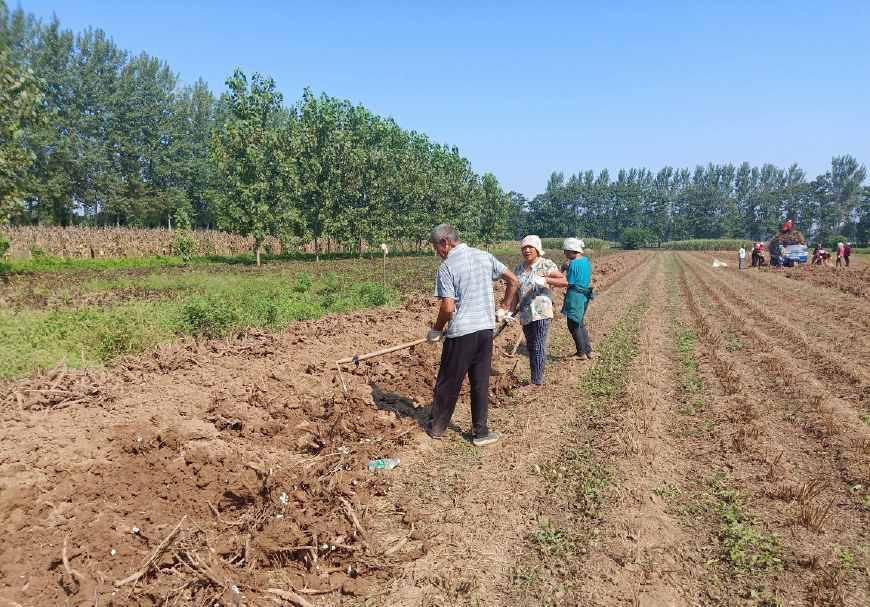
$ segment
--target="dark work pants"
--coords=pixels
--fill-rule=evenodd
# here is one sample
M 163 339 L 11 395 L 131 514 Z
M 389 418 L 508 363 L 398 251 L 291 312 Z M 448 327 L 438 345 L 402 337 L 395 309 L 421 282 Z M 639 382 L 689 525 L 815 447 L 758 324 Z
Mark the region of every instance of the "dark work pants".
M 487 434 L 488 430 L 487 426 L 489 385 L 491 370 L 493 330 L 483 330 L 474 333 L 444 340 L 441 358 L 441 363 L 435 386 L 431 417 L 433 434 L 441 434 L 446 430 L 453 414 L 466 374 L 469 376 L 470 388 L 472 423 L 472 431 L 475 436 Z
M 567 320 L 569 333 L 572 335 L 575 345 L 577 355 L 582 355 L 591 354 L 592 350 L 588 333 L 585 322 L 578 323 L 569 318 Z
M 530 363 L 531 375 L 531 383 L 538 385 L 543 384 L 546 355 L 547 338 L 550 323 L 550 319 L 543 319 L 531 322 L 523 326 L 523 331 L 525 336 Z

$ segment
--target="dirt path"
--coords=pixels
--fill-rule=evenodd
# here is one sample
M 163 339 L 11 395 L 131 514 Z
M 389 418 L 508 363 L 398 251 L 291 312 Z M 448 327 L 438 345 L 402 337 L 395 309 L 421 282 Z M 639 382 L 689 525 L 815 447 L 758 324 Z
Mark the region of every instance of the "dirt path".
M 683 441 L 673 431 L 680 405 L 679 375 L 681 371 L 675 359 L 670 323 L 673 310 L 669 300 L 670 273 L 659 258 L 637 334 L 636 350 L 627 370 L 628 378 L 621 393 L 607 405 L 600 405 L 595 415 L 580 422 L 588 443 L 596 454 L 596 464 L 605 468 L 610 486 L 603 494 L 599 508 L 586 508 L 581 524 L 591 537 L 581 554 L 571 582 L 575 587 L 564 596 L 569 604 L 622 605 L 673 605 L 692 604 L 711 587 L 704 568 L 704 537 L 692 534 L 669 506 L 667 497 L 684 486 L 691 467 Z M 596 469 L 593 465 L 579 482 L 583 494 L 593 493 Z

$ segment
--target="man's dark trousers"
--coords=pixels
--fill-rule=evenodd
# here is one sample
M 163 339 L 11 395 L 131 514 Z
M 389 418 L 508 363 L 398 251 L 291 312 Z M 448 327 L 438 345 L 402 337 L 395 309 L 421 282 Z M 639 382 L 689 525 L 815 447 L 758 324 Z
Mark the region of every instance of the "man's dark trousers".
M 473 435 L 478 436 L 488 433 L 487 418 L 488 414 L 489 382 L 491 370 L 493 330 L 483 330 L 458 337 L 445 339 L 442 350 L 441 363 L 435 386 L 432 410 L 432 433 L 441 434 L 446 430 L 454 411 L 466 374 L 469 376 Z

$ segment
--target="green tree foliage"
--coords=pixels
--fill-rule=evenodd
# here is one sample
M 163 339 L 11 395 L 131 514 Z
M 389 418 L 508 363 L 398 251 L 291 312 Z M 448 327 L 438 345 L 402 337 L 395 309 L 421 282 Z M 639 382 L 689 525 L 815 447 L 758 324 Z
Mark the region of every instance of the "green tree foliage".
M 623 248 L 630 250 L 638 249 L 647 245 L 652 235 L 647 229 L 643 228 L 626 228 L 623 233 L 622 244 Z
M 179 256 L 186 263 L 190 261 L 196 252 L 196 240 L 192 233 L 192 223 L 189 211 L 183 207 L 179 207 L 175 213 L 175 235 L 172 246 L 173 254 Z
M 28 128 L 38 128 L 44 116 L 42 97 L 38 81 L 30 69 L 14 61 L 8 47 L 8 39 L 5 35 L 0 38 L 0 222 L 5 222 L 25 195 L 28 170 L 34 159 L 33 152 L 26 146 L 26 133 Z M 0 17 L 5 10 L 5 6 L 0 5 Z
M 270 234 L 287 243 L 313 242 L 316 251 L 359 250 L 384 240 L 421 247 L 433 223 L 454 222 L 467 240 L 490 242 L 507 237 L 511 228 L 506 215 L 517 208 L 492 175 L 478 176 L 456 148 L 432 143 L 425 135 L 400 128 L 392 119 L 377 116 L 364 107 L 306 89 L 298 102 L 285 107 L 275 84 L 267 77 L 236 72 L 227 82 L 228 92 L 217 99 L 202 80 L 183 88 L 169 66 L 148 54 L 132 55 L 122 49 L 102 30 L 89 29 L 77 34 L 63 29 L 56 18 L 45 24 L 18 9 L 11 13 L 0 0 L 0 40 L 9 53 L 3 57 L 17 80 L 40 76 L 41 90 L 25 85 L 18 101 L 32 100 L 47 119 L 42 122 L 6 113 L 3 118 L 15 118 L 15 193 L 21 203 L 14 207 L 13 222 L 64 225 L 170 226 L 180 208 L 191 214 L 192 228 L 220 227 L 252 235 L 257 245 Z
M 255 74 L 250 83 L 239 69 L 227 81 L 229 92 L 226 99 L 227 117 L 223 125 L 213 134 L 212 157 L 218 185 L 216 190 L 218 224 L 224 229 L 253 237 L 258 266 L 260 262 L 261 245 L 267 236 L 279 236 L 299 222 L 295 202 L 296 188 L 295 173 L 291 170 L 287 152 L 292 150 L 286 114 L 281 107 L 282 98 L 272 79 Z
M 767 163 L 760 167 L 709 164 L 694 169 L 665 167 L 655 174 L 645 169 L 620 170 L 614 181 L 605 169 L 596 176 L 589 170 L 566 178 L 560 173 L 552 174 L 543 193 L 530 200 L 524 213 L 514 206 L 510 212 L 511 228 L 515 237 L 521 232 L 557 237 L 582 234 L 612 240 L 637 242 L 635 229 L 646 230 L 645 243 L 650 244 L 691 239 L 745 238 L 753 240 L 767 240 L 777 232 L 786 218 L 791 218 L 806 235 L 823 240 L 834 234 L 842 234 L 852 241 L 865 242 L 870 234 L 870 204 L 865 184 L 866 168 L 849 155 L 832 158 L 831 170 L 808 182 L 805 172 L 795 164 L 784 170 Z

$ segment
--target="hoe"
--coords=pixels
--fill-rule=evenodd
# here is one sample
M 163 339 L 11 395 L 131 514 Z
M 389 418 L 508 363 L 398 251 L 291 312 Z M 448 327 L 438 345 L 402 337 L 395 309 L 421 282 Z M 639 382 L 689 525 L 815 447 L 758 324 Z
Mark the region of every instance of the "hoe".
M 349 395 L 343 377 L 341 369 L 341 365 L 353 363 L 357 368 L 360 362 L 366 360 L 413 347 L 427 342 L 426 338 L 420 338 L 415 340 L 385 348 L 364 354 L 359 354 L 338 360 L 335 363 L 339 378 L 345 398 Z M 506 319 L 498 327 L 493 335 L 493 339 L 499 336 L 509 323 Z M 514 353 L 517 350 L 515 346 Z

